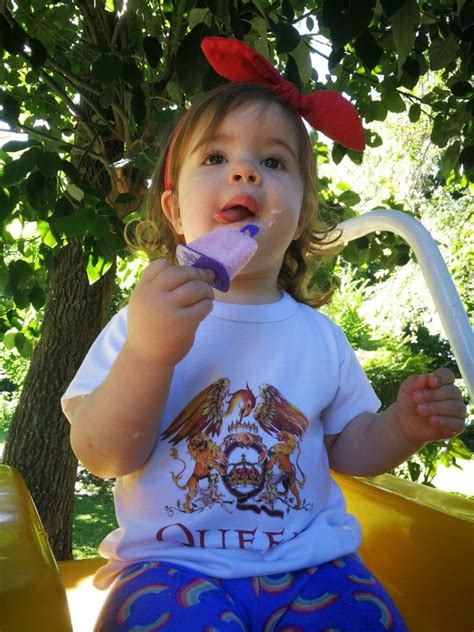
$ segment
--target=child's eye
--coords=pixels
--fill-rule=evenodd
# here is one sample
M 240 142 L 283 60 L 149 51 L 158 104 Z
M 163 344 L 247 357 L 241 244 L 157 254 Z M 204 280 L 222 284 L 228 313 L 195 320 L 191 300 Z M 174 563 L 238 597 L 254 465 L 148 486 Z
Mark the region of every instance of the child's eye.
M 211 152 L 206 155 L 204 159 L 204 164 L 207 165 L 218 165 L 223 164 L 224 160 L 224 156 L 221 154 L 217 152 Z
M 265 158 L 262 162 L 263 165 L 271 169 L 284 169 L 286 165 L 286 161 L 283 159 L 279 157 L 274 156 L 270 156 L 270 157 Z

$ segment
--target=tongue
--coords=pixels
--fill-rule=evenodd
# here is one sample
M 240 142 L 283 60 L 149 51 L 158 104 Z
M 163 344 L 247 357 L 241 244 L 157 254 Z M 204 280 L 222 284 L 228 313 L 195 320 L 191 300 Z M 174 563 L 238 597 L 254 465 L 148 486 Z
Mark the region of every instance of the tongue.
M 228 224 L 241 221 L 247 218 L 252 215 L 247 208 L 239 206 L 230 208 L 218 211 L 213 214 L 213 219 L 224 224 Z

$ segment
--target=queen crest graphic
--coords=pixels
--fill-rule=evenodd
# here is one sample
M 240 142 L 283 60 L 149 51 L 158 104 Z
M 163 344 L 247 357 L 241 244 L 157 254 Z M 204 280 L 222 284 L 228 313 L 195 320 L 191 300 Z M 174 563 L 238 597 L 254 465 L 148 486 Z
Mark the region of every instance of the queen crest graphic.
M 306 477 L 300 466 L 301 441 L 308 426 L 307 417 L 283 396 L 280 391 L 270 384 L 261 384 L 256 397 L 249 386 L 231 393 L 229 378 L 220 378 L 208 386 L 191 400 L 161 435 L 161 441 L 167 440 L 171 444 L 170 453 L 177 466 L 170 476 L 179 491 L 175 508 L 166 507 L 169 514 L 176 510 L 186 513 L 201 512 L 218 504 L 227 511 L 250 511 L 283 518 L 285 511 L 311 509 L 302 496 Z

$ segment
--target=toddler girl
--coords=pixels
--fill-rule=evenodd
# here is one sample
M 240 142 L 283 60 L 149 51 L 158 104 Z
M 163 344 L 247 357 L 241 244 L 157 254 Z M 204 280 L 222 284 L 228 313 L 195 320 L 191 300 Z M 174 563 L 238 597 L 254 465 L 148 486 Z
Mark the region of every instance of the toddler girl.
M 308 135 L 299 114 L 341 142 L 361 149 L 361 128 L 350 106 L 336 95 L 321 101 L 302 98 L 264 60 L 240 42 L 209 37 L 203 45 L 215 68 L 231 50 L 231 65 L 250 80 L 226 84 L 202 97 L 181 120 L 154 178 L 148 219 L 139 234 L 154 259 L 164 248 L 172 259 L 177 243 L 187 243 L 223 225 L 258 224 L 258 251 L 225 293 L 212 290 L 213 272 L 155 258 L 144 272 L 129 301 L 98 337 L 62 400 L 71 425 L 71 441 L 78 458 L 97 476 L 116 477 L 115 500 L 119 528 L 104 539 L 99 551 L 109 562 L 98 571 L 95 582 L 100 589 L 113 584 L 96 627 L 97 631 L 160 630 L 191 631 L 406 630 L 389 596 L 356 554 L 362 538 L 357 520 L 346 512 L 343 496 L 328 469 L 359 476 L 374 475 L 392 469 L 427 442 L 461 433 L 466 408 L 447 368 L 403 382 L 395 405 L 377 415 L 379 403 L 341 329 L 313 308 L 327 297 L 305 299 L 304 284 L 308 255 L 318 253 L 318 240 L 325 236 L 323 223 L 316 221 L 315 166 Z

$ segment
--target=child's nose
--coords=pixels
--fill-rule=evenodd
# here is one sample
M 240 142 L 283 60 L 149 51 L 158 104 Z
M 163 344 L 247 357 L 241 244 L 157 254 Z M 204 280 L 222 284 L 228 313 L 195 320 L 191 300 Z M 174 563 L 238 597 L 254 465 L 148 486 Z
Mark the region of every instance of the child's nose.
M 250 161 L 240 161 L 232 166 L 229 176 L 230 183 L 240 182 L 249 183 L 257 186 L 261 184 L 261 176 L 257 167 Z

